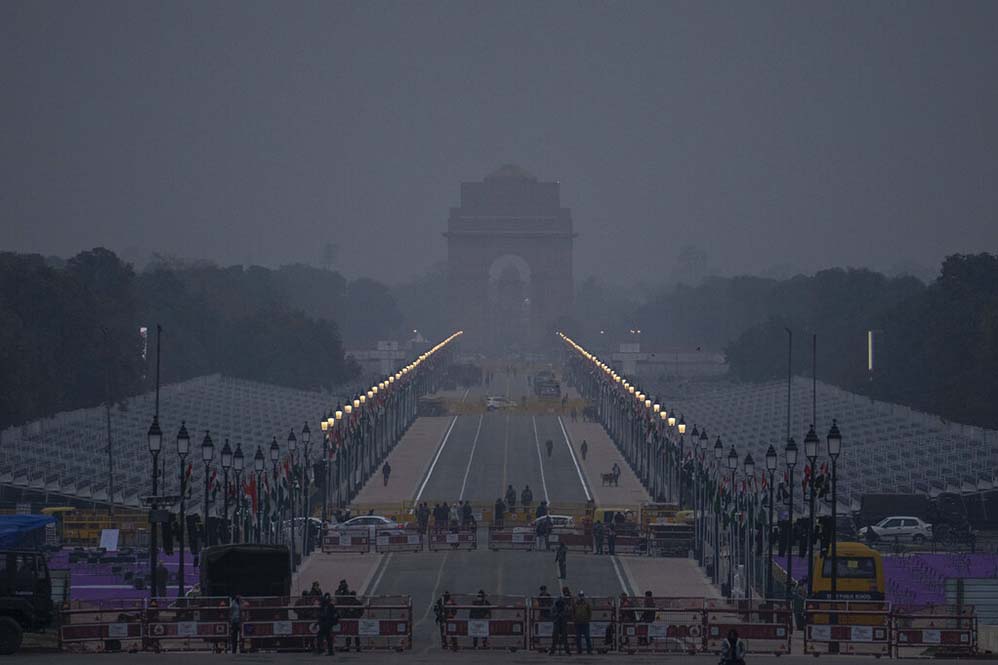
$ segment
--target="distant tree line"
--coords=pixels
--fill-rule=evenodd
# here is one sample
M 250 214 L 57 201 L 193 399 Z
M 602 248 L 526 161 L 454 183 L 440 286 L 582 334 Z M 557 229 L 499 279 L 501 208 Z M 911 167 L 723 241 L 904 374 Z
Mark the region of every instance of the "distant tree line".
M 96 248 L 65 261 L 33 255 L 0 252 L 0 427 L 18 424 L 64 410 L 91 407 L 108 401 L 117 402 L 153 387 L 155 367 L 155 325 L 164 326 L 162 381 L 168 383 L 216 372 L 237 377 L 306 389 L 330 388 L 354 378 L 358 367 L 344 358 L 344 339 L 365 349 L 379 339 L 397 338 L 403 318 L 388 287 L 369 279 L 347 280 L 337 272 L 298 265 L 277 269 L 232 267 L 159 259 L 139 273 L 109 250 Z M 148 345 L 145 356 L 139 330 L 148 327 Z

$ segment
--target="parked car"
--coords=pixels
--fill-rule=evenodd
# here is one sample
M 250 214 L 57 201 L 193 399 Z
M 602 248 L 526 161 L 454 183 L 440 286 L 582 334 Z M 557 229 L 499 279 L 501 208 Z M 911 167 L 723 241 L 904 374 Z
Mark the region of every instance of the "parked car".
M 401 529 L 405 528 L 406 524 L 400 524 L 383 516 L 367 515 L 365 516 L 358 516 L 344 522 L 335 524 L 331 528 L 336 531 L 342 531 L 354 529 L 367 528 L 372 541 L 374 540 L 378 529 Z
M 925 522 L 918 517 L 908 516 L 890 516 L 871 526 L 864 527 L 859 530 L 859 536 L 865 540 L 885 539 L 891 541 L 895 540 L 919 544 L 932 539 L 932 525 Z
M 527 525 L 514 527 L 514 533 L 536 533 L 538 523 L 545 520 L 550 520 L 552 524 L 552 529 L 575 529 L 575 524 L 573 516 L 559 515 L 547 515 L 531 521 Z

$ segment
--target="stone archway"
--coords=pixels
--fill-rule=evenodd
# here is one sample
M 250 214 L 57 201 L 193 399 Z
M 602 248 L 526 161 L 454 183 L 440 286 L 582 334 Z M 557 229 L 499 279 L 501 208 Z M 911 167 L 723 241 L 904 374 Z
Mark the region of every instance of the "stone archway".
M 489 319 L 486 329 L 491 338 L 491 345 L 495 348 L 506 348 L 516 351 L 529 347 L 531 330 L 531 270 L 529 264 L 519 255 L 505 254 L 493 260 L 488 270 L 489 279 L 487 293 L 488 303 L 486 311 Z

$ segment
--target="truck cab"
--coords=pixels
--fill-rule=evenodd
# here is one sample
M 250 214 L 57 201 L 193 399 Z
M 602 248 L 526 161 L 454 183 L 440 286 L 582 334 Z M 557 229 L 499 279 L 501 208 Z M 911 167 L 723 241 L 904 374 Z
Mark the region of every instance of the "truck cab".
M 43 553 L 39 551 L 17 550 L 0 550 L 0 654 L 7 655 L 16 652 L 21 645 L 23 633 L 39 631 L 52 624 L 54 613 L 51 591 L 52 585 L 47 562 Z

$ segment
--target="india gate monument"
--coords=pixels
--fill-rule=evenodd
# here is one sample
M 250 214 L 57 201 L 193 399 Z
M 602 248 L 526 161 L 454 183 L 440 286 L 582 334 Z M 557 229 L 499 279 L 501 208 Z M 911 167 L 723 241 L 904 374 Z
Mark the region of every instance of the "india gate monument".
M 559 182 L 543 182 L 515 165 L 504 165 L 480 182 L 461 183 L 460 206 L 450 210 L 447 233 L 449 300 L 452 327 L 466 331 L 464 346 L 485 351 L 529 351 L 550 343 L 559 321 L 571 314 L 574 292 L 573 269 L 573 228 L 570 210 L 561 206 Z

